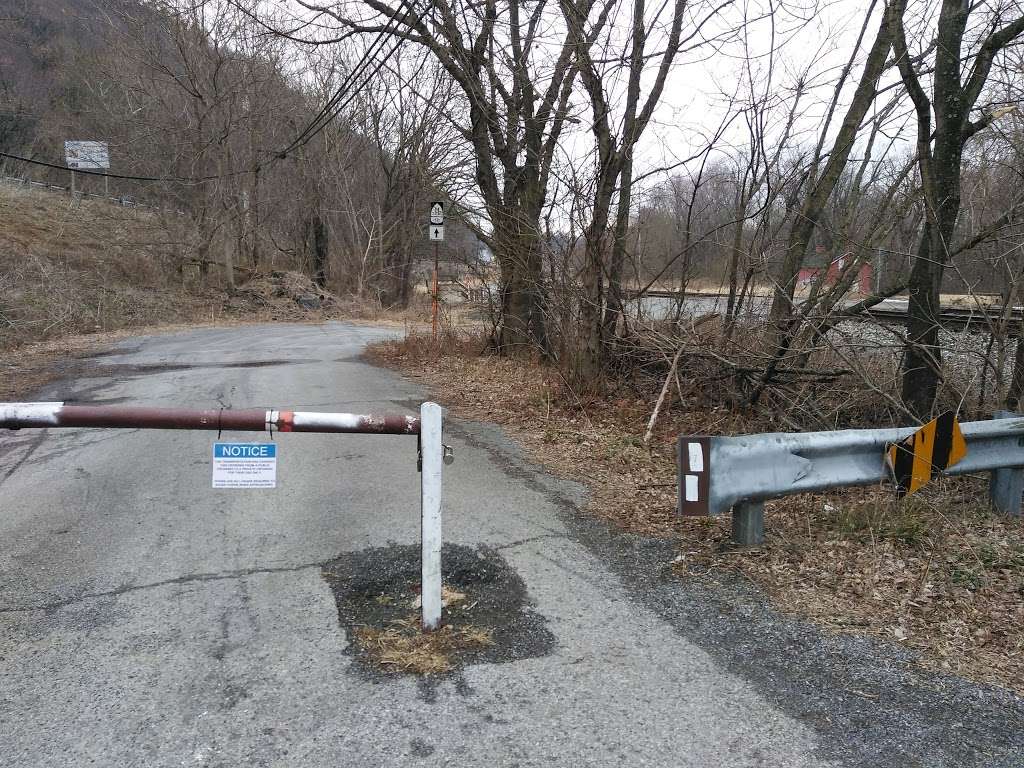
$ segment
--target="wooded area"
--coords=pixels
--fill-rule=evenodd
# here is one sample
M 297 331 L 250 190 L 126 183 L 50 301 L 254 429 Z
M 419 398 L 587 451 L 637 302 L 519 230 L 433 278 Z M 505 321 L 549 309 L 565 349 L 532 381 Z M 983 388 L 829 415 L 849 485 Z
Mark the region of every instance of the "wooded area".
M 909 420 L 950 408 L 981 413 L 1018 405 L 1024 392 L 1022 263 L 1024 11 L 1010 0 L 987 4 L 901 0 L 799 5 L 581 0 L 519 2 L 436 0 L 257 3 L 251 0 L 103 4 L 103 9 L 78 0 L 76 31 L 64 21 L 58 45 L 34 46 L 57 28 L 25 4 L 6 52 L 32 51 L 32 66 L 4 65 L 0 143 L 5 174 L 39 177 L 67 173 L 18 161 L 17 157 L 58 163 L 65 137 L 108 140 L 117 174 L 158 180 L 116 180 L 120 191 L 183 211 L 194 224 L 194 243 L 179 268 L 197 268 L 206 282 L 232 288 L 238 273 L 297 268 L 332 290 L 391 307 L 407 306 L 429 259 L 425 228 L 429 200 L 447 201 L 450 229 L 444 258 L 485 289 L 491 352 L 542 357 L 579 391 L 596 391 L 639 370 L 665 377 L 674 358 L 681 360 L 674 387 L 705 386 L 714 402 L 777 411 L 784 426 Z M 981 313 L 971 333 L 943 326 L 943 308 L 954 305 Z M 906 325 L 872 317 L 894 297 L 903 298 Z

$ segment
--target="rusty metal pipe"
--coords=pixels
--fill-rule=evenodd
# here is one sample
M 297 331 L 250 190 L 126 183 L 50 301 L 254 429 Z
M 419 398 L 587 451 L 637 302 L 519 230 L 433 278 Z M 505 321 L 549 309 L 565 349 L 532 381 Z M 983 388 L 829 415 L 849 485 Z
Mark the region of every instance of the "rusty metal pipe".
M 420 418 L 392 414 L 372 415 L 275 410 L 187 409 L 117 406 L 65 405 L 61 403 L 0 403 L 0 429 L 67 427 L 206 430 L 230 431 L 393 434 L 402 435 L 420 434 Z

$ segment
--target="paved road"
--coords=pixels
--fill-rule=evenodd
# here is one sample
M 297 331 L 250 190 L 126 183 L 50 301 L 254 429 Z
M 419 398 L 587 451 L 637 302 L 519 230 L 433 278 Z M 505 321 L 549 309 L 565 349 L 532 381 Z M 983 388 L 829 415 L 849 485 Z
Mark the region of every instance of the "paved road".
M 458 458 L 445 477 L 446 541 L 494 547 L 520 576 L 556 643 L 547 655 L 508 663 L 476 665 L 430 689 L 408 678 L 381 681 L 356 670 L 319 564 L 345 553 L 418 539 L 414 440 L 396 437 L 279 435 L 279 488 L 273 491 L 211 491 L 209 461 L 211 433 L 57 430 L 0 435 L 0 766 L 724 766 L 882 765 L 894 755 L 911 754 L 919 725 L 910 713 L 893 725 L 879 714 L 885 702 L 870 701 L 853 735 L 837 744 L 834 727 L 844 713 L 792 704 L 804 691 L 838 683 L 796 681 L 783 668 L 774 676 L 800 690 L 785 692 L 731 661 L 697 627 L 722 629 L 727 610 L 710 599 L 667 606 L 641 597 L 632 581 L 648 554 L 642 541 L 601 534 L 576 513 L 583 491 L 529 467 L 494 427 L 455 423 L 449 437 Z M 331 324 L 210 329 L 125 341 L 80 377 L 48 387 L 46 398 L 202 406 L 295 406 L 310 410 L 409 410 L 424 394 L 417 385 L 358 360 L 362 347 L 389 331 Z M 940 757 L 954 755 L 962 736 L 943 745 L 944 726 L 927 737 Z M 753 614 L 742 610 L 729 619 L 738 637 Z M 997 744 L 981 733 L 999 757 L 1020 742 Z M 777 655 L 808 651 L 784 640 Z M 931 759 L 928 765 L 967 764 L 972 759 Z M 670 588 L 651 570 L 650 589 Z

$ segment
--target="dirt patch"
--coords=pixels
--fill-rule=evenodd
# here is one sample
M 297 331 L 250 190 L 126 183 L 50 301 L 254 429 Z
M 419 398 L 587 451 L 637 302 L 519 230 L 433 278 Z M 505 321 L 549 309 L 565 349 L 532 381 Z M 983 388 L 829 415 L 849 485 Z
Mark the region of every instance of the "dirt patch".
M 794 497 L 767 504 L 765 548 L 741 553 L 728 546 L 731 533 L 729 517 L 679 519 L 676 514 L 675 441 L 678 434 L 736 434 L 772 431 L 739 412 L 676 397 L 663 412 L 649 447 L 642 440 L 653 400 L 625 389 L 604 399 L 581 399 L 565 388 L 557 372 L 529 362 L 482 356 L 471 340 L 440 349 L 419 337 L 405 342 L 389 342 L 373 347 L 368 356 L 425 383 L 457 417 L 500 424 L 523 445 L 529 456 L 555 474 L 586 484 L 590 490 L 589 512 L 629 532 L 669 539 L 677 543 L 672 569 L 679 578 L 712 580 L 725 572 L 756 584 L 784 613 L 809 619 L 830 631 L 878 637 L 917 653 L 917 664 L 1024 692 L 1024 519 L 1004 517 L 986 507 L 986 478 L 960 478 L 935 482 L 906 502 L 897 502 L 888 488 L 853 489 L 835 493 Z
M 324 565 L 321 573 L 335 596 L 339 620 L 353 641 L 347 648 L 368 672 L 390 676 L 402 674 L 437 676 L 449 675 L 467 664 L 499 663 L 547 655 L 555 642 L 542 617 L 531 609 L 524 582 L 494 549 L 445 544 L 441 553 L 445 603 L 440 630 L 424 635 L 419 628 L 420 551 L 418 546 L 392 546 L 348 553 Z
M 343 315 L 341 303 L 337 297 L 319 286 L 310 277 L 294 271 L 272 271 L 266 274 L 255 275 L 252 279 L 229 293 L 223 305 L 224 313 L 235 316 L 260 316 L 271 321 L 303 321 L 338 318 Z

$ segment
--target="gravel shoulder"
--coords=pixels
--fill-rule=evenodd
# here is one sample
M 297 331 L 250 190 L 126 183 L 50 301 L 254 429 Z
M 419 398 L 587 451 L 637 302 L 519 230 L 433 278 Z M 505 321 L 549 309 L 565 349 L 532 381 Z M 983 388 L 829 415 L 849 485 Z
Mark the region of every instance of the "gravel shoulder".
M 975 684 L 955 676 L 930 673 L 914 663 L 915 653 L 871 638 L 827 633 L 812 624 L 779 614 L 756 587 L 734 575 L 721 573 L 679 579 L 671 567 L 678 550 L 672 540 L 626 533 L 586 512 L 585 499 L 565 492 L 565 486 L 528 459 L 517 444 L 494 425 L 464 422 L 457 425 L 459 439 L 486 453 L 510 475 L 545 494 L 558 509 L 569 535 L 614 571 L 630 595 L 731 673 L 753 684 L 768 701 L 818 733 L 821 758 L 842 765 L 885 768 L 893 766 L 1001 766 L 1019 766 L 1024 749 L 1024 699 L 1004 689 Z M 679 685 L 679 696 L 690 696 L 684 684 Z
M 460 437 L 479 450 L 488 451 L 509 474 L 547 494 L 573 538 L 608 566 L 634 598 L 725 668 L 756 687 L 768 701 L 819 733 L 821 758 L 852 766 L 1017 766 L 1024 751 L 1024 700 L 1008 688 L 975 682 L 924 664 L 921 650 L 861 631 L 839 631 L 827 621 L 810 621 L 794 612 L 780 612 L 778 593 L 763 589 L 744 569 L 725 562 L 743 555 L 718 552 L 680 568 L 681 555 L 694 547 L 694 537 L 718 542 L 725 523 L 697 521 L 698 530 L 676 530 L 671 519 L 671 490 L 635 491 L 641 480 L 654 485 L 672 470 L 670 461 L 638 470 L 624 461 L 618 474 L 606 455 L 611 444 L 623 436 L 603 423 L 577 416 L 575 424 L 561 415 L 544 420 L 556 410 L 537 393 L 536 373 L 515 371 L 512 365 L 495 363 L 494 381 L 502 380 L 502 387 L 475 380 L 480 372 L 452 360 L 412 364 L 375 351 L 374 356 L 422 380 L 462 420 Z M 586 483 L 592 492 L 585 498 L 563 493 L 551 472 Z M 774 510 L 771 525 L 778 536 L 786 537 L 791 531 L 779 524 L 783 510 Z M 796 575 L 796 588 L 806 591 L 813 584 Z M 499 422 L 505 434 L 480 420 Z M 775 563 L 769 555 L 760 567 L 769 568 Z M 576 454 L 593 457 L 589 463 Z

